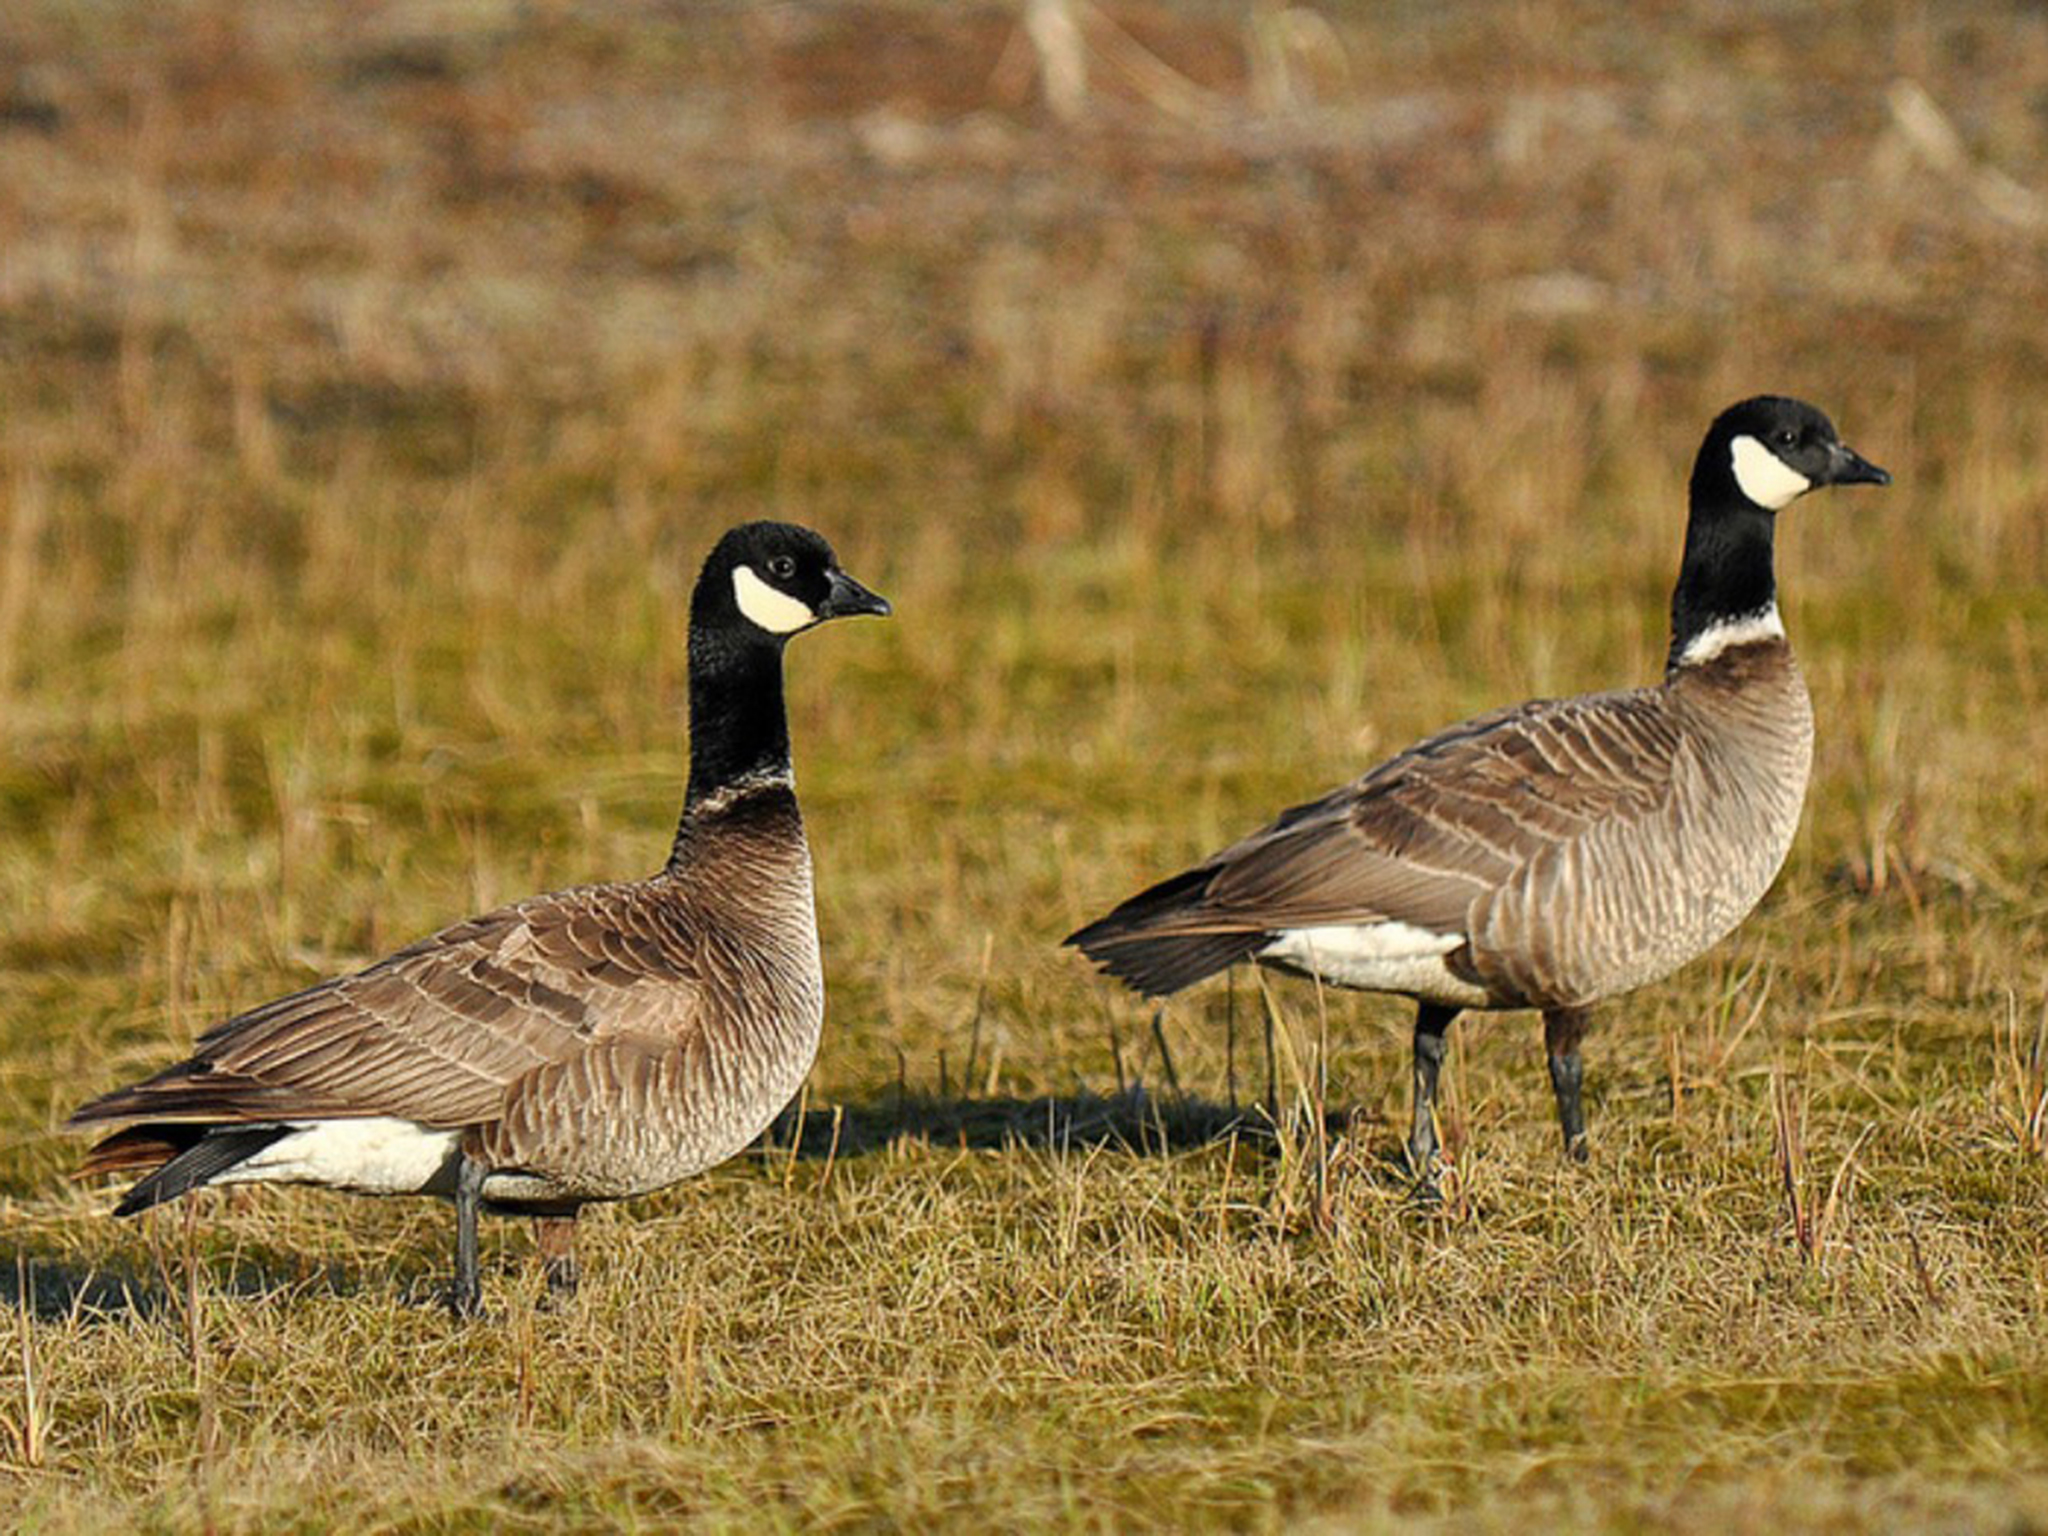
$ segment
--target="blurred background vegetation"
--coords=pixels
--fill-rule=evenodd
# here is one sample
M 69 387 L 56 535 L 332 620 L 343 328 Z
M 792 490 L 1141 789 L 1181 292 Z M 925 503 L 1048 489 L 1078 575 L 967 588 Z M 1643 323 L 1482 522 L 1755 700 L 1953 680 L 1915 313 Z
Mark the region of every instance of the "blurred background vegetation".
M 1882 1521 L 1869 1476 L 1922 1477 L 1952 1519 L 2048 1519 L 2037 1374 L 2048 1280 L 2039 1022 L 2048 1015 L 2048 17 L 2037 5 L 16 3 L 0 14 L 0 1177 L 32 1323 L 12 1391 L 13 1459 L 35 1518 L 57 1526 L 148 1508 L 170 1525 L 284 1519 L 291 1482 L 221 1493 L 221 1470 L 276 1451 L 336 1502 L 321 1519 L 396 1518 L 380 1499 L 422 1500 L 452 1521 L 525 1509 L 478 1460 L 500 1424 L 450 1416 L 447 1463 L 390 1475 L 381 1494 L 336 1471 L 406 1456 L 372 1435 L 309 1452 L 253 1366 L 238 1399 L 206 1370 L 200 1299 L 97 1216 L 104 1197 L 65 1185 L 76 1146 L 55 1131 L 81 1099 L 162 1062 L 209 1022 L 477 909 L 547 887 L 650 870 L 681 797 L 685 603 L 696 563 L 721 528 L 747 517 L 814 524 L 900 618 L 799 642 L 791 706 L 833 995 L 811 1093 L 877 1123 L 889 1156 L 819 1174 L 753 1162 L 601 1227 L 621 1247 L 619 1281 L 573 1323 L 537 1323 L 471 1347 L 472 1395 L 515 1389 L 538 1457 L 617 1445 L 622 1434 L 705 1458 L 540 1477 L 534 1522 L 621 1511 L 892 1523 L 1027 1511 L 1047 1524 L 1289 1520 L 1319 1511 L 1494 1509 L 1504 1524 L 1569 1498 L 1527 1447 L 1602 1467 L 1613 1519 L 1668 1518 L 1701 1442 L 1703 1529 L 1750 1497 L 1815 1499 L 1815 1520 Z M 1067 1201 L 1193 1207 L 1228 1188 L 1236 1152 L 1004 1166 L 889 1137 L 905 1095 L 1015 1109 L 1026 1136 L 1044 1096 L 1250 1102 L 1262 1091 L 1249 982 L 1169 1011 L 1155 1031 L 1054 942 L 1078 920 L 1421 733 L 1492 704 L 1657 675 L 1688 466 L 1711 416 L 1759 391 L 1810 397 L 1898 480 L 1801 504 L 1784 519 L 1779 578 L 1821 729 L 1808 822 L 1777 894 L 1738 937 L 1672 983 L 1610 1010 L 1588 1053 L 1601 1156 L 1569 1184 L 1554 1167 L 1530 1021 L 1460 1026 L 1456 1130 L 1473 1199 L 1448 1225 L 1404 1224 L 1394 1179 L 1374 1168 L 1406 1103 L 1405 1008 L 1327 999 L 1329 1093 L 1355 1117 L 1355 1189 L 1297 1201 L 1299 1167 L 1253 1159 L 1243 1205 L 1199 1232 L 1107 1223 L 1117 1267 L 1157 1260 L 1192 1297 L 1242 1288 L 1297 1331 L 1290 1367 L 1190 1300 L 1176 1346 L 1124 1292 L 1084 1298 L 1071 1335 L 1100 1343 L 1035 1370 L 1003 1353 L 1031 1301 L 953 1312 L 918 1388 L 877 1408 L 872 1377 L 804 1378 L 772 1335 L 733 1346 L 722 1391 L 693 1388 L 680 1424 L 737 1394 L 774 1427 L 729 1465 L 629 1412 L 682 1378 L 612 1346 L 684 1309 L 717 1341 L 723 1307 L 770 1305 L 798 1269 L 719 1271 L 745 1247 L 830 1243 L 804 1262 L 887 1264 L 930 1239 L 966 1272 L 1054 1261 L 993 1239 Z M 1623 1254 L 1645 1296 L 1679 1243 L 1701 1266 L 1666 1408 L 1703 1382 L 1769 1374 L 1756 1352 L 1833 1322 L 1861 1340 L 1817 1377 L 1905 1374 L 1779 1421 L 1680 1411 L 1646 1470 L 1607 1442 L 1639 1420 L 1610 1364 L 1613 1317 L 1558 1348 L 1622 1395 L 1597 1439 L 1568 1419 L 1461 1439 L 1459 1390 L 1400 1400 L 1438 1438 L 1311 1474 L 1317 1437 L 1344 1437 L 1387 1363 L 1317 1370 L 1361 1342 L 1288 1265 L 1382 1300 L 1381 1343 L 1398 1359 L 1445 1276 L 1431 1262 L 1469 1259 L 1465 1348 L 1437 1358 L 1470 1387 L 1536 1326 L 1516 1297 L 1578 1245 Z M 431 1369 L 463 1344 L 395 1302 L 388 1265 L 437 1262 L 442 1218 L 411 1208 L 268 1194 L 208 1206 L 219 1276 L 254 1252 L 253 1337 L 299 1369 L 351 1329 L 391 1350 L 381 1390 L 428 1418 Z M 1819 1240 L 1785 1199 L 1787 1118 L 1852 1254 L 1746 1338 L 1726 1275 L 1818 1263 Z M 815 1432 L 836 1413 L 936 1459 L 1014 1431 L 1024 1449 L 983 1477 L 881 1486 L 849 1470 L 876 1441 Z M 184 1306 L 188 1349 L 152 1306 L 90 1327 L 76 1304 L 125 1272 Z M 550 1366 L 568 1421 L 535 1416 L 531 1329 L 583 1329 Z M 819 1307 L 805 1326 L 886 1339 L 896 1316 Z M 1912 1383 L 1977 1383 L 1949 1433 Z M 1279 1004 L 1313 1048 L 1317 1003 L 1298 988 Z M 770 1476 L 774 1455 L 815 1460 L 815 1480 Z

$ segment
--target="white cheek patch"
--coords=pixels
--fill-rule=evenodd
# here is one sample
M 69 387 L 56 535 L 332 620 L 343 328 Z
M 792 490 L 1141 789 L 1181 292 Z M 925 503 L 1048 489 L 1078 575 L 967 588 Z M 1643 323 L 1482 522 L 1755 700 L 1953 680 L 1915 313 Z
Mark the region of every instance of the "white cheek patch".
M 1744 435 L 1733 439 L 1732 466 L 1738 485 L 1745 496 L 1758 505 L 1774 511 L 1781 509 L 1812 488 L 1812 480 L 1787 464 L 1754 436 Z
M 757 576 L 750 566 L 740 565 L 734 568 L 733 579 L 736 602 L 742 614 L 761 628 L 777 634 L 791 634 L 817 623 L 817 615 L 804 603 L 774 588 Z

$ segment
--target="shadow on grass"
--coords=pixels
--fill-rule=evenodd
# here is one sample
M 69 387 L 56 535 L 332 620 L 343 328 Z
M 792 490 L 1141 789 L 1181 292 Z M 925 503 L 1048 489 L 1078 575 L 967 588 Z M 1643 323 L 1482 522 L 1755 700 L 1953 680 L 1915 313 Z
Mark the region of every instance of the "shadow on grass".
M 1062 1152 L 1108 1147 L 1142 1156 L 1165 1156 L 1223 1142 L 1278 1149 L 1281 1128 L 1265 1104 L 1231 1105 L 1186 1095 L 1155 1096 L 1135 1086 L 1112 1096 L 1084 1092 L 1028 1098 L 933 1095 L 913 1090 L 893 1090 L 877 1100 L 806 1110 L 799 1125 L 795 1106 L 785 1112 L 766 1135 L 766 1144 L 785 1153 L 793 1147 L 798 1159 L 849 1158 L 873 1152 L 905 1138 L 966 1149 L 993 1150 L 1032 1147 Z M 1336 1140 L 1364 1124 L 1381 1124 L 1380 1117 L 1352 1107 L 1328 1107 L 1323 1115 L 1327 1137 Z M 1297 1135 L 1313 1128 L 1305 1116 L 1288 1128 Z
M 14 1248 L 0 1250 L 0 1308 L 16 1312 L 27 1310 L 41 1322 L 59 1322 L 74 1317 L 102 1318 L 117 1315 L 160 1316 L 171 1302 L 160 1280 L 127 1269 L 80 1265 L 75 1261 Z
M 1258 1155 L 1277 1155 L 1284 1137 L 1312 1135 L 1314 1122 L 1304 1114 L 1278 1123 L 1264 1104 L 1234 1105 L 1186 1095 L 1157 1096 L 1138 1086 L 1115 1094 L 974 1097 L 891 1089 L 876 1100 L 798 1111 L 794 1105 L 779 1118 L 756 1147 L 803 1160 L 854 1159 L 907 1139 L 938 1146 L 997 1151 L 1028 1147 L 1063 1153 L 1109 1148 L 1135 1156 L 1168 1156 L 1227 1142 Z M 22 1244 L 0 1247 L 0 1311 L 28 1312 L 41 1322 L 182 1318 L 188 1263 L 199 1263 L 206 1295 L 251 1300 L 282 1296 L 348 1296 L 365 1291 L 364 1276 L 342 1263 L 315 1265 L 288 1256 L 188 1252 L 174 1240 L 159 1249 L 158 1238 L 144 1263 L 81 1264 L 75 1256 Z M 1324 1112 L 1325 1133 L 1332 1143 L 1381 1118 L 1351 1107 L 1332 1107 Z M 436 1280 L 418 1277 L 398 1287 L 406 1304 L 440 1307 L 444 1296 Z
M 182 1315 L 188 1255 L 167 1255 L 163 1269 L 126 1263 L 84 1264 L 72 1257 L 15 1246 L 0 1248 L 0 1311 L 29 1312 L 38 1322 L 105 1322 L 126 1316 L 152 1320 Z M 202 1266 L 202 1286 L 206 1296 L 256 1299 L 285 1295 L 348 1295 L 362 1290 L 360 1279 L 341 1265 L 308 1266 L 272 1263 L 238 1256 L 226 1263 L 203 1253 L 189 1258 Z

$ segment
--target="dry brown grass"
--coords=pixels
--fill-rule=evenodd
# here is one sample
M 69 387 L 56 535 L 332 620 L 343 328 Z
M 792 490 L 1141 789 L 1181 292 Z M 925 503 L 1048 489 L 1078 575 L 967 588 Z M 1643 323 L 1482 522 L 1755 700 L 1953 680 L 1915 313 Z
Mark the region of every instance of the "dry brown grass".
M 186 3 L 121 9 L 31 0 L 0 15 L 0 1114 L 13 1336 L 0 1345 L 0 1507 L 28 1529 L 551 1529 L 569 1527 L 1492 1528 L 2048 1528 L 2048 1166 L 2041 1122 L 2048 657 L 2048 266 L 2027 188 L 2048 190 L 2041 17 L 1972 7 L 1797 7 L 1763 16 L 1589 5 L 1305 12 L 1080 7 L 1094 92 L 1072 124 L 1052 120 L 1012 12 L 903 5 L 717 8 Z M 207 1021 L 496 900 L 650 865 L 679 800 L 686 583 L 719 528 L 757 514 L 812 522 L 899 605 L 899 622 L 803 642 L 791 684 L 834 1001 L 802 1137 L 595 1223 L 585 1295 L 539 1311 L 517 1229 L 498 1229 L 497 1326 L 457 1330 L 421 1298 L 447 1258 L 446 1212 L 286 1192 L 215 1198 L 118 1228 L 54 1127 L 80 1098 L 165 1059 Z M 1717 954 L 1606 1014 L 1589 1048 L 1594 1164 L 1559 1165 L 1531 1020 L 1461 1023 L 1445 1088 L 1458 1183 L 1442 1216 L 1412 1212 L 1392 1163 L 1407 1088 L 1403 1008 L 1281 984 L 1273 1128 L 1256 989 L 1204 989 L 1160 1025 L 1052 944 L 1134 884 L 1465 711 L 1655 673 L 1688 455 L 1715 408 L 1761 387 L 1819 400 L 1899 485 L 1805 504 L 1785 521 L 1780 574 L 1822 729 L 1809 821 L 1776 893 Z M 1904 78 L 1950 113 L 1962 161 L 1893 107 Z

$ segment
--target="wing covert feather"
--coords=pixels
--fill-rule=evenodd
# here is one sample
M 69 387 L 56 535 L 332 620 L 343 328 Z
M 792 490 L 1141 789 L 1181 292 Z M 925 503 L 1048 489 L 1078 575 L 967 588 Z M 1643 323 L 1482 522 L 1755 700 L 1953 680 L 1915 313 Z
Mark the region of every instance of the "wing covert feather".
M 1472 902 L 1549 850 L 1569 844 L 1593 824 L 1653 815 L 1666 801 L 1681 737 L 1649 689 L 1527 704 L 1462 723 L 1403 752 L 1348 786 L 1283 814 L 1273 825 L 1220 852 L 1210 863 L 1216 871 L 1197 907 L 1169 925 L 1173 931 L 1199 931 L 1203 924 L 1274 928 L 1391 919 L 1447 932 L 1461 928 Z

